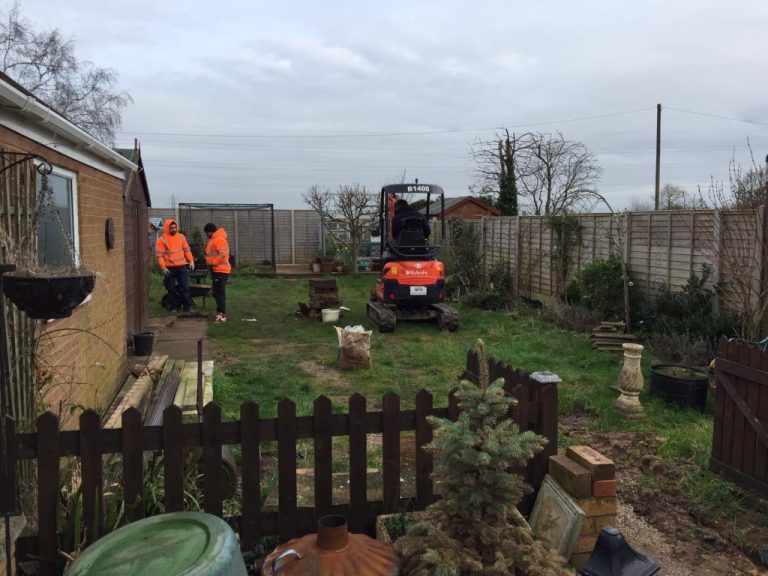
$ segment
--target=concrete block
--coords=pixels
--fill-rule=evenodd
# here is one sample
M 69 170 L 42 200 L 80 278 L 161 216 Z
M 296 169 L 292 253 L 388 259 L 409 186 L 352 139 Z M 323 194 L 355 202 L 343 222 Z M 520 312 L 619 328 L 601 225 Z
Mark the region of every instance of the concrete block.
M 615 479 L 615 465 L 612 461 L 595 450 L 588 446 L 572 446 L 567 449 L 566 456 L 579 464 L 591 472 L 593 481 L 607 480 L 611 480 Z
M 549 474 L 573 497 L 580 498 L 592 496 L 592 478 L 591 474 L 588 470 L 572 460 L 563 455 L 555 455 L 550 457 L 549 462 Z

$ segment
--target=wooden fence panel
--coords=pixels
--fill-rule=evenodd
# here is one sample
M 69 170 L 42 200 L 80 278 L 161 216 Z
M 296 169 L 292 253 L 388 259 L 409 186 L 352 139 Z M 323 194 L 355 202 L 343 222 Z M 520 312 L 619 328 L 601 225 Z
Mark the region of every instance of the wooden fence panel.
M 715 418 L 710 466 L 713 470 L 721 473 L 742 486 L 768 495 L 768 478 L 766 474 L 766 461 L 768 457 L 768 403 L 765 399 L 768 393 L 768 351 L 742 343 L 721 341 L 716 366 L 718 392 L 716 397 Z

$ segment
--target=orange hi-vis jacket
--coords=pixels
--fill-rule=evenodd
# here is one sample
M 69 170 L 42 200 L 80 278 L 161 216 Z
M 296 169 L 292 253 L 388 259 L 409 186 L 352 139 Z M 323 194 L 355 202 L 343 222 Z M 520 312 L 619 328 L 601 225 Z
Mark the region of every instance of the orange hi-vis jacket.
M 172 236 L 170 235 L 169 230 L 170 225 L 176 221 L 167 218 L 164 223 L 164 234 L 158 238 L 156 245 L 158 263 L 160 267 L 176 267 L 186 265 L 193 262 L 193 257 L 189 245 L 185 236 L 179 232 Z
M 227 240 L 227 232 L 222 228 L 218 228 L 212 235 L 207 244 L 206 249 L 206 260 L 212 272 L 228 274 L 231 272 L 231 266 L 229 262 L 229 248 Z

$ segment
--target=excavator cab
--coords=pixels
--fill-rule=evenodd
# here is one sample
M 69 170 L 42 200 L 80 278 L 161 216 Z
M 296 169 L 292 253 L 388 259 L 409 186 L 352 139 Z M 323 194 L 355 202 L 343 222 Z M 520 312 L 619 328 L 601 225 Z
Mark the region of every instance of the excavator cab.
M 446 296 L 444 266 L 436 257 L 442 248 L 445 236 L 444 193 L 439 185 L 419 184 L 417 180 L 415 184 L 400 184 L 384 186 L 381 191 L 379 207 L 379 227 L 382 239 L 380 247 L 381 273 L 367 307 L 367 315 L 377 326 L 380 332 L 393 332 L 398 321 L 417 320 L 435 321 L 442 330 L 453 331 L 458 330 L 458 312 L 442 303 Z M 427 199 L 422 218 L 411 208 L 400 221 L 395 221 L 395 208 L 398 200 L 423 198 Z M 438 217 L 441 229 L 439 236 L 430 230 L 428 224 L 430 217 Z

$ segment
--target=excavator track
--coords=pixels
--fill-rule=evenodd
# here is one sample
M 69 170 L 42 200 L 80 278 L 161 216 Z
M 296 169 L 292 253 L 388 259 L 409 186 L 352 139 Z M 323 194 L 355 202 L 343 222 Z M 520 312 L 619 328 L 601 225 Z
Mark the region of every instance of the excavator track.
M 441 304 L 436 304 L 431 307 L 437 311 L 437 323 L 441 331 L 446 331 L 453 332 L 459 329 L 459 316 L 457 310 Z
M 367 305 L 367 315 L 377 326 L 380 333 L 391 332 L 395 331 L 396 321 L 396 315 L 395 311 L 383 305 L 379 301 L 372 300 Z

